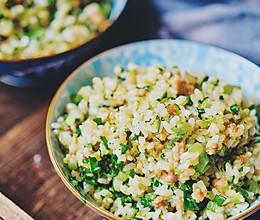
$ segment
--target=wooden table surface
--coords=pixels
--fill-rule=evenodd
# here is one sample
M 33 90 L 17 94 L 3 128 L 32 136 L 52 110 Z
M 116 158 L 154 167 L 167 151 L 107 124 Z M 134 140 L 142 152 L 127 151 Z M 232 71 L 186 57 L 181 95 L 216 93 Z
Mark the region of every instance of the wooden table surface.
M 102 218 L 94 212 L 88 208 L 69 191 L 57 175 L 50 161 L 47 151 L 45 139 L 45 125 L 47 110 L 50 102 L 60 82 L 55 80 L 51 83 L 37 88 L 16 88 L 0 83 L 0 165 L 1 169 L 0 176 L 0 191 L 35 219 L 76 219 L 101 220 Z M 151 38 L 158 38 L 158 29 L 160 23 L 154 10 L 150 4 L 149 0 L 130 0 L 126 9 L 116 25 L 114 26 L 112 35 L 96 49 L 96 53 L 123 43 Z M 259 218 L 259 212 L 249 219 Z M 142 12 L 146 10 L 145 14 Z M 137 33 L 136 28 L 139 30 Z

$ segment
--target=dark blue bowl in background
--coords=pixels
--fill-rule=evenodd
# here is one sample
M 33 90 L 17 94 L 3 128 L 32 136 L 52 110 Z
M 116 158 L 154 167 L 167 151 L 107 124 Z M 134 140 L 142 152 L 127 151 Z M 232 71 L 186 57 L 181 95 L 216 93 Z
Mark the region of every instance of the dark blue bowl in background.
M 124 9 L 127 2 L 127 0 L 113 0 L 113 4 L 111 14 L 109 18 L 111 22 L 105 31 L 101 32 L 93 38 L 89 39 L 88 41 L 81 45 L 65 52 L 44 57 L 36 58 L 21 59 L 9 60 L 0 60 L 0 81 L 6 84 L 19 87 L 26 87 L 42 85 L 54 80 L 62 76 L 64 77 L 74 70 L 77 67 L 87 59 L 90 57 L 94 50 L 98 45 L 105 37 L 109 29 L 118 18 Z

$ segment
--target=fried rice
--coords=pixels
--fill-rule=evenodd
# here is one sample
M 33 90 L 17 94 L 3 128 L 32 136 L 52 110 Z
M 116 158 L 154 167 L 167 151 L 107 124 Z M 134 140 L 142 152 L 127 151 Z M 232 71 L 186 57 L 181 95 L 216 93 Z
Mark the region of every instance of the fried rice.
M 257 103 L 243 97 L 240 87 L 231 85 L 215 76 L 202 73 L 181 71 L 177 66 L 167 68 L 163 66 L 139 67 L 131 62 L 125 69 L 119 65 L 115 67 L 115 77 L 93 78 L 93 86 L 88 85 L 81 87 L 79 91 L 71 97 L 71 102 L 67 104 L 64 114 L 58 118 L 52 127 L 64 152 L 64 161 L 71 173 L 70 182 L 83 196 L 88 195 L 93 198 L 97 205 L 124 219 L 140 220 L 145 219 L 201 219 L 222 220 L 246 210 L 259 196 L 260 164 L 260 146 L 259 127 L 257 117 Z

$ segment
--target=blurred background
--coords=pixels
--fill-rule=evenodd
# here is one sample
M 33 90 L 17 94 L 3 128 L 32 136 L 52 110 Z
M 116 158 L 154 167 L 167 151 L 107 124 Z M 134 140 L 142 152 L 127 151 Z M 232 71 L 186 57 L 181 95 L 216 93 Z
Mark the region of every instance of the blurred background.
M 0 166 L 2 170 L 0 174 L 0 191 L 12 200 L 29 214 L 36 219 L 81 219 L 87 215 L 86 219 L 102 219 L 96 214 L 89 210 L 68 191 L 55 172 L 49 159 L 46 148 L 44 131 L 47 108 L 54 93 L 69 72 L 61 72 L 59 76 L 54 78 L 48 83 L 38 87 L 26 88 L 17 88 L 0 83 Z M 111 27 L 106 35 L 92 51 L 86 51 L 87 59 L 103 51 L 116 46 L 131 42 L 149 39 L 165 38 L 182 39 L 192 40 L 217 46 L 234 52 L 260 65 L 260 0 L 220 0 L 216 1 L 198 0 L 129 0 L 124 11 L 115 24 Z M 259 212 L 247 219 L 259 219 Z

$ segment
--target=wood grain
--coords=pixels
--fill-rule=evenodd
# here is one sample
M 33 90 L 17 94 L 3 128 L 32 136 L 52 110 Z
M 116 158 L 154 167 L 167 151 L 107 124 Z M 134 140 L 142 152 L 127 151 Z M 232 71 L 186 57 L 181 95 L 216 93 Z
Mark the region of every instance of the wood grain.
M 15 203 L 20 204 L 23 209 L 36 219 L 63 219 L 65 214 L 70 219 L 81 219 L 87 215 L 89 219 L 102 219 L 77 199 L 64 185 L 54 170 L 48 156 L 45 141 L 44 129 L 47 110 L 47 105 L 45 105 L 39 109 L 38 109 L 32 114 L 28 116 L 1 137 L 0 142 L 1 149 L 0 154 L 0 167 L 4 167 L 0 173 L 0 191 L 5 192 L 7 196 L 11 197 Z

